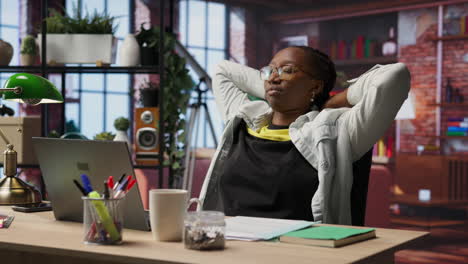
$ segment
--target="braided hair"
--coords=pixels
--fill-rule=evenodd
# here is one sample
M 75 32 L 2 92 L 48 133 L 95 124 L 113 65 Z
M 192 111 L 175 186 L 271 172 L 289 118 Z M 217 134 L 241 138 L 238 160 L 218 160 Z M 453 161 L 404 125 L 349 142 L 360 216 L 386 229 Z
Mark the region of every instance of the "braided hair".
M 315 104 L 321 110 L 323 106 L 330 97 L 329 92 L 334 88 L 337 74 L 336 73 L 335 66 L 333 62 L 328 55 L 316 49 L 306 46 L 291 46 L 294 48 L 298 48 L 305 52 L 307 57 L 307 61 L 311 64 L 317 75 L 313 77 L 324 82 L 323 91 L 315 96 L 313 104 Z

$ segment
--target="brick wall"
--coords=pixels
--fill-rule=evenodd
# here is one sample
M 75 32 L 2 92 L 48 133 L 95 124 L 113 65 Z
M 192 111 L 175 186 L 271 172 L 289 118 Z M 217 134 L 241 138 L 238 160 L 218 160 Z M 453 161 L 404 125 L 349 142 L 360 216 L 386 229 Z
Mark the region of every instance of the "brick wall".
M 438 139 L 432 136 L 437 134 L 436 120 L 437 116 L 437 107 L 430 105 L 436 102 L 437 92 L 436 87 L 437 43 L 431 39 L 437 35 L 437 12 L 434 8 L 429 10 L 421 10 L 411 11 L 413 14 L 402 14 L 411 16 L 415 15 L 417 29 L 413 32 L 415 41 L 409 45 L 401 45 L 399 53 L 399 61 L 404 62 L 408 67 L 411 73 L 412 78 L 411 85 L 411 90 L 414 95 L 415 101 L 416 118 L 411 120 L 402 121 L 400 151 L 411 152 L 415 151 L 417 145 L 437 145 Z M 468 59 L 463 59 L 468 53 L 468 40 L 455 40 L 453 41 L 443 41 L 442 82 L 442 101 L 445 101 L 446 79 L 450 77 L 452 86 L 459 89 L 461 94 L 468 100 Z M 468 107 L 444 107 L 440 109 L 441 121 L 441 135 L 444 135 L 447 128 L 447 117 L 468 116 Z M 467 144 L 466 141 L 457 143 L 462 145 Z M 442 140 L 441 147 L 447 146 Z

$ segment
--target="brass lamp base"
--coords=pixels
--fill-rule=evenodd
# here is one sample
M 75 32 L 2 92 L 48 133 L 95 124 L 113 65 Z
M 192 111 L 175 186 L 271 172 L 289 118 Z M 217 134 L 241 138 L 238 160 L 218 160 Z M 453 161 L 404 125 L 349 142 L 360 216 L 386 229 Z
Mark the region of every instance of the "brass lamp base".
M 16 177 L 7 176 L 0 180 L 0 205 L 31 205 L 38 204 L 42 201 L 41 197 L 41 193 L 33 186 Z

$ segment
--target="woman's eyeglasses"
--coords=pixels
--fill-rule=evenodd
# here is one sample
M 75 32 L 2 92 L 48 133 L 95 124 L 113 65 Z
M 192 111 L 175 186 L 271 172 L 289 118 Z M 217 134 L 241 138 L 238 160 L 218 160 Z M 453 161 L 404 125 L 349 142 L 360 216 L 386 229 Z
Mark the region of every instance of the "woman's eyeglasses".
M 296 66 L 289 65 L 285 65 L 280 67 L 266 66 L 260 69 L 261 79 L 265 81 L 269 81 L 271 77 L 274 72 L 278 72 L 279 79 L 284 80 L 290 80 L 294 78 L 295 73 L 301 71 L 310 75 L 310 74 L 304 71 L 298 67 Z

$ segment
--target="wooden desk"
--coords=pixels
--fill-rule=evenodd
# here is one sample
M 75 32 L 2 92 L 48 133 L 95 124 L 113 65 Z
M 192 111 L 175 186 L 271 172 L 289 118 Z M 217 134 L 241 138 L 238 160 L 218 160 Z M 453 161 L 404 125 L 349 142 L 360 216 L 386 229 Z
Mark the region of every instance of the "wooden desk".
M 15 219 L 9 229 L 0 229 L 0 258 L 3 263 L 20 263 L 25 264 L 32 263 L 36 264 L 41 263 L 53 264 L 64 263 L 70 264 L 79 263 L 195 263 L 311 263 L 392 263 L 394 252 L 406 247 L 411 243 L 422 240 L 429 233 L 423 232 L 383 229 L 377 229 L 378 238 L 340 248 L 327 248 L 272 242 L 255 242 L 227 241 L 227 248 L 223 251 L 196 251 L 184 249 L 183 243 L 165 242 L 157 242 L 153 240 L 150 232 L 125 230 L 123 236 L 125 244 L 117 246 L 105 246 L 85 245 L 82 241 L 82 224 L 70 222 L 56 221 L 51 212 L 33 213 L 28 214 L 11 211 L 8 207 L 2 207 L 0 213 L 8 212 L 15 215 Z

